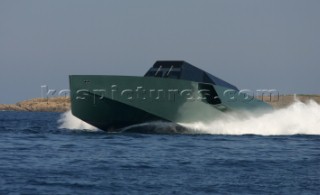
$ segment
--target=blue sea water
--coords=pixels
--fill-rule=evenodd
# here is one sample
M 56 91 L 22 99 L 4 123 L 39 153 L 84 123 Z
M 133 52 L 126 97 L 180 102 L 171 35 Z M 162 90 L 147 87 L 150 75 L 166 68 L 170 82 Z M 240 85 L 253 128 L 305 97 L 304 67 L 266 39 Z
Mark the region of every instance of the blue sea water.
M 0 194 L 320 194 L 320 135 L 285 135 L 271 136 L 249 135 L 230 135 L 159 133 L 147 134 L 136 132 L 108 133 L 101 131 L 75 130 L 59 128 L 58 120 L 62 115 L 58 113 L 16 112 L 10 112 L 2 111 L 0 115 Z

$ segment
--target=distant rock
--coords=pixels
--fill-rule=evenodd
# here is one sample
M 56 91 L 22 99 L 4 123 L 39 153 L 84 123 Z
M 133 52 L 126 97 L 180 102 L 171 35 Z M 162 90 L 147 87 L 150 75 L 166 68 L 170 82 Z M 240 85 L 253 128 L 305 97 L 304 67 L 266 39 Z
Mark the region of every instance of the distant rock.
M 15 104 L 0 104 L 0 110 L 13 111 L 28 111 L 49 112 L 64 112 L 70 110 L 70 101 L 69 97 L 55 97 L 51 98 L 36 98 L 29 100 L 22 101 Z

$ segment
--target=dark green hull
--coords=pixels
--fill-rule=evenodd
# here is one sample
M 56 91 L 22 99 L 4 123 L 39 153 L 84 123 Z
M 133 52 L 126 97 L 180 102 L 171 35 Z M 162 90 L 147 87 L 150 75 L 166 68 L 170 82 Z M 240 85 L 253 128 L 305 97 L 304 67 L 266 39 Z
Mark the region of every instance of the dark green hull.
M 106 131 L 110 131 L 136 124 L 152 121 L 167 121 L 177 123 L 207 122 L 219 117 L 229 112 L 234 111 L 243 110 L 270 109 L 270 106 L 261 101 L 254 99 L 250 101 L 232 101 L 227 97 L 225 93 L 228 88 L 222 87 L 217 85 L 207 84 L 191 81 L 166 78 L 148 77 L 114 76 L 70 75 L 71 105 L 73 115 L 90 124 Z

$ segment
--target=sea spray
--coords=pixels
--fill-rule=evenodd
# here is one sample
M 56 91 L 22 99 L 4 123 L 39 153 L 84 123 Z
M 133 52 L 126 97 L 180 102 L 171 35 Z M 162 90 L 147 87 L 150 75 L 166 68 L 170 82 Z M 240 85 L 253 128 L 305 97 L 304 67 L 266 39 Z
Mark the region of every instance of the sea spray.
M 261 135 L 293 135 L 297 134 L 312 135 L 320 135 L 320 105 L 313 101 L 311 101 L 304 103 L 297 100 L 293 104 L 286 108 L 278 109 L 262 115 L 251 114 L 247 112 L 240 115 L 229 114 L 217 119 L 212 117 L 212 122 L 208 123 L 199 122 L 191 123 L 184 123 L 175 126 L 173 123 L 163 122 L 155 121 L 157 122 L 151 122 L 130 126 L 122 129 L 118 132 L 160 133 L 176 133 L 199 134 L 228 135 L 244 135 L 248 134 Z M 98 129 L 72 115 L 71 111 L 62 114 L 58 122 L 60 124 L 59 128 L 87 130 L 96 130 Z M 186 128 L 181 128 L 182 126 Z
M 66 111 L 68 112 L 63 113 L 58 121 L 59 125 L 60 124 L 59 128 L 62 129 L 80 130 L 90 130 L 94 131 L 98 130 L 97 128 L 83 121 L 72 115 L 71 111 Z
M 313 101 L 305 103 L 296 100 L 293 104 L 286 108 L 275 110 L 269 113 L 262 115 L 258 115 L 250 114 L 246 113 L 246 117 L 241 116 L 237 117 L 233 115 L 226 115 L 222 118 L 216 120 L 212 118 L 212 122 L 208 123 L 199 122 L 187 124 L 181 124 L 189 129 L 195 133 L 215 134 L 230 135 L 243 135 L 247 134 L 264 135 L 293 135 L 297 134 L 314 135 L 320 135 L 320 105 Z

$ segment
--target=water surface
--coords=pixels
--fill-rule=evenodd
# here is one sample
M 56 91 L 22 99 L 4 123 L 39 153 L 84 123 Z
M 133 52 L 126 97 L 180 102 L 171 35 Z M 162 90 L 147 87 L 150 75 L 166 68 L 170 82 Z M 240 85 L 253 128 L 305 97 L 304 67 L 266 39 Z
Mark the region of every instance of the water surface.
M 107 133 L 99 131 L 60 129 L 57 122 L 62 115 L 56 113 L 0 112 L 0 194 L 166 194 L 210 194 L 214 193 L 227 194 L 314 194 L 320 193 L 320 135 L 281 135 L 275 136 L 241 135 L 180 134 L 166 134 L 156 133 L 152 134 L 134 133 Z

